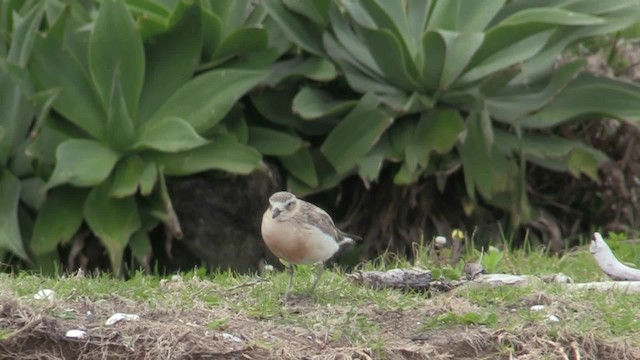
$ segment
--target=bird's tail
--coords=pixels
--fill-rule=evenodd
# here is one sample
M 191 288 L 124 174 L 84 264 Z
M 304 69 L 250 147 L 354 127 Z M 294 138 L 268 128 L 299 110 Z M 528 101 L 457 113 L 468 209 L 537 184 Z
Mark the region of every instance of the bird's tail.
M 347 233 L 340 231 L 339 232 L 339 233 L 342 238 L 342 239 L 338 244 L 341 249 L 345 246 L 352 246 L 356 244 L 356 242 L 362 241 L 364 239 L 363 238 L 357 235 Z

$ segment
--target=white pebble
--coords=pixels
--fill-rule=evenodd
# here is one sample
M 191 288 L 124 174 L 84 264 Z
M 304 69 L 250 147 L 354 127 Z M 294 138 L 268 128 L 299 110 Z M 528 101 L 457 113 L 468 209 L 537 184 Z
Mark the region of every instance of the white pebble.
M 548 318 L 549 321 L 554 322 L 559 322 L 560 320 L 557 316 L 553 315 L 550 315 Z
M 72 330 L 70 330 L 64 335 L 69 338 L 82 339 L 86 339 L 88 336 L 86 332 L 82 330 L 74 329 Z
M 134 314 L 115 313 L 115 314 L 110 317 L 105 323 L 106 326 L 112 325 L 122 320 L 129 321 L 137 321 L 141 318 L 138 315 Z
M 174 282 L 182 282 L 183 280 L 181 276 L 179 275 L 174 275 L 171 277 L 171 281 Z
M 438 247 L 442 247 L 446 245 L 447 244 L 447 240 L 446 237 L 442 236 L 437 236 L 435 239 L 435 246 Z
M 235 342 L 242 342 L 242 339 L 234 335 L 227 333 L 223 333 L 222 335 L 225 340 L 229 340 Z
M 49 289 L 43 289 L 39 291 L 34 295 L 34 299 L 38 300 L 42 300 L 47 299 L 53 301 L 55 298 L 55 293 L 53 290 Z
M 535 305 L 530 308 L 531 311 L 540 311 L 544 309 L 546 307 L 543 305 Z

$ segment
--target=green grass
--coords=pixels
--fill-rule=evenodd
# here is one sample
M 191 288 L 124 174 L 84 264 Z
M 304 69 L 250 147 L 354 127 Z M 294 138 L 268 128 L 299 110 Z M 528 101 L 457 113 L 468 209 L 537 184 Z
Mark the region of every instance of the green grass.
M 535 329 L 536 334 L 545 334 L 550 341 L 572 337 L 590 336 L 612 344 L 625 343 L 633 347 L 640 347 L 640 297 L 632 294 L 593 292 L 566 292 L 559 284 L 540 284 L 528 286 L 482 286 L 457 289 L 450 293 L 429 295 L 385 289 L 378 290 L 355 284 L 337 269 L 328 269 L 312 298 L 301 297 L 285 305 L 280 301 L 288 283 L 288 273 L 284 271 L 267 272 L 261 275 L 241 275 L 226 271 L 209 274 L 197 270 L 180 274 L 182 281 L 165 280 L 167 284 L 161 285 L 161 277 L 137 273 L 126 282 L 106 275 L 80 278 L 70 277 L 49 278 L 30 274 L 0 274 L 0 298 L 13 294 L 22 303 L 39 310 L 45 302 L 33 300 L 33 296 L 38 290 L 49 288 L 56 292 L 56 306 L 43 307 L 43 313 L 61 321 L 78 321 L 85 316 L 74 308 L 79 304 L 90 303 L 99 306 L 116 301 L 132 302 L 131 309 L 149 313 L 169 309 L 182 312 L 194 309 L 193 320 L 213 332 L 221 332 L 241 326 L 275 329 L 305 329 L 343 348 L 347 346 L 370 349 L 371 353 L 383 358 L 387 347 L 401 345 L 404 340 L 420 332 L 464 331 L 471 332 L 475 329 L 503 330 L 509 332 L 515 339 L 524 334 L 523 329 Z M 543 275 L 561 272 L 580 282 L 601 280 L 603 276 L 585 247 L 560 256 L 551 256 L 544 249 L 505 251 L 491 261 L 496 271 L 506 273 Z M 445 267 L 428 248 L 418 248 L 415 264 L 389 255 L 361 266 L 361 270 L 385 270 L 393 268 L 418 266 L 435 269 Z M 304 294 L 313 281 L 313 268 L 300 265 L 295 274 L 294 294 Z M 545 298 L 545 309 L 536 312 L 530 309 L 533 294 Z M 503 354 L 515 351 L 518 346 L 504 341 L 491 348 Z M 271 351 L 283 344 L 255 340 L 254 345 Z M 613 250 L 634 253 L 625 242 L 617 241 Z M 0 338 L 9 337 L 13 330 L 0 327 Z M 560 322 L 549 321 L 551 315 L 558 317 Z M 291 340 L 283 335 L 282 343 Z M 450 272 L 455 274 L 458 270 L 450 268 Z M 471 252 L 468 257 L 478 256 Z

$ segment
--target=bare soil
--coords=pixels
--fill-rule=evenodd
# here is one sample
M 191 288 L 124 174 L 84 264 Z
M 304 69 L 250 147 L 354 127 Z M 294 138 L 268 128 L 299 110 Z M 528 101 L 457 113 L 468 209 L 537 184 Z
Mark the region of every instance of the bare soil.
M 329 307 L 320 307 L 308 298 L 295 300 L 287 305 L 287 316 L 317 316 L 319 324 L 305 327 L 295 326 L 281 316 L 266 318 L 253 317 L 236 310 L 204 303 L 187 307 L 162 304 L 138 303 L 115 295 L 93 303 L 79 295 L 74 301 L 57 300 L 43 301 L 21 298 L 0 291 L 0 359 L 320 359 L 537 359 L 541 358 L 576 359 L 640 359 L 640 352 L 626 344 L 611 344 L 593 335 L 548 334 L 544 328 L 526 327 L 507 330 L 478 326 L 454 326 L 437 330 L 426 330 L 420 321 L 448 311 L 463 313 L 474 310 L 474 305 L 464 299 L 445 295 L 436 300 L 425 302 L 425 307 L 396 311 L 383 311 L 373 305 L 357 307 L 337 304 Z M 344 317 L 354 313 L 377 325 L 375 336 L 381 346 L 374 348 L 358 345 L 352 340 L 336 335 L 334 326 L 349 327 L 349 322 L 343 323 Z M 106 319 L 115 312 L 138 314 L 140 321 L 122 321 L 111 326 L 103 325 Z M 64 336 L 71 328 L 87 331 L 88 339 L 74 339 Z M 363 334 L 363 343 L 370 344 L 372 334 Z M 221 319 L 219 328 L 206 325 Z

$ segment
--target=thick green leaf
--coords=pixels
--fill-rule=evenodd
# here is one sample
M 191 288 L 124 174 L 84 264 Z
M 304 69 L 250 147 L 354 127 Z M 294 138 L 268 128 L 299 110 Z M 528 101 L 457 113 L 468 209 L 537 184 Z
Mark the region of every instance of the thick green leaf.
M 471 32 L 477 32 L 485 30 L 487 26 L 494 18 L 497 13 L 504 7 L 506 0 L 482 0 L 480 1 L 461 1 L 464 10 L 459 12 L 458 15 L 457 27 L 462 33 Z
M 293 154 L 288 156 L 283 156 L 279 157 L 281 163 L 289 173 L 313 189 L 319 185 L 318 178 L 311 153 L 308 148 L 301 148 Z
M 137 192 L 139 185 L 142 191 L 143 179 L 148 171 L 149 172 L 148 177 L 153 180 L 145 180 L 146 182 L 151 181 L 151 188 L 155 182 L 156 174 L 154 171 L 155 167 L 154 163 L 145 163 L 141 157 L 136 154 L 132 154 L 119 161 L 115 169 L 115 176 L 110 191 L 109 195 L 113 197 L 120 198 L 132 196 Z M 145 188 L 150 185 L 145 184 Z
M 273 72 L 265 82 L 269 87 L 274 87 L 283 82 L 293 79 L 304 77 L 320 82 L 327 82 L 333 80 L 337 77 L 337 71 L 335 65 L 327 59 L 314 56 L 305 59 L 298 57 L 275 63 L 272 67 Z
M 18 222 L 18 206 L 20 194 L 20 181 L 7 171 L 0 172 L 0 248 L 11 251 L 11 252 L 25 261 L 28 257 L 24 248 Z
M 445 90 L 455 81 L 465 68 L 475 53 L 482 44 L 484 39 L 484 34 L 480 33 L 461 33 L 445 31 L 439 31 L 438 33 L 442 38 L 446 46 L 446 53 L 442 69 L 442 73 L 439 86 L 439 90 Z
M 328 14 L 331 0 L 312 0 L 308 1 L 288 0 L 283 0 L 283 2 L 289 9 L 310 19 L 315 23 L 325 25 L 328 21 Z
M 248 52 L 263 50 L 267 48 L 268 44 L 268 35 L 266 29 L 254 28 L 242 28 L 234 32 L 224 39 L 215 53 L 212 60 L 215 63 L 221 63 L 233 57 L 239 56 Z
M 422 72 L 420 80 L 421 84 L 427 88 L 433 90 L 437 90 L 439 87 L 442 80 L 443 72 L 447 55 L 447 45 L 443 36 L 438 32 L 432 31 L 428 31 L 423 34 L 422 43 L 422 52 L 429 55 L 424 57 L 422 67 Z
M 56 166 L 53 173 L 46 186 L 49 189 L 65 183 L 69 183 L 73 185 L 82 187 L 89 186 L 94 186 L 101 183 L 111 172 L 120 155 L 101 143 L 92 140 L 80 139 L 71 139 L 62 143 L 58 148 L 56 152 Z
M 15 83 L 6 73 L 0 73 L 0 125 L 3 126 L 3 136 L 0 140 L 0 167 L 2 167 L 15 150 L 15 147 L 23 141 L 25 137 L 32 120 L 33 111 L 19 84 Z
M 332 116 L 339 116 L 348 112 L 354 108 L 357 104 L 357 101 L 338 101 L 331 99 L 330 95 L 324 91 L 307 87 L 303 87 L 298 93 L 293 100 L 292 109 L 294 113 L 304 119 L 309 120 Z
M 284 156 L 293 154 L 301 148 L 303 144 L 301 139 L 297 136 L 268 128 L 253 126 L 248 126 L 248 144 L 256 149 L 261 153 L 265 155 Z
M 185 120 L 192 125 L 196 132 L 200 133 L 215 126 L 228 113 L 239 98 L 254 87 L 268 76 L 268 72 L 262 71 L 222 69 L 209 72 L 199 76 L 184 85 L 169 98 L 152 117 L 149 122 L 153 123 L 169 117 L 177 117 Z
M 212 139 L 212 143 L 191 150 L 177 153 L 161 153 L 155 152 L 144 154 L 144 158 L 148 161 L 153 161 L 159 166 L 163 167 L 165 174 L 171 176 L 185 176 L 209 170 L 221 170 L 238 174 L 247 174 L 261 166 L 261 155 L 257 150 L 239 143 L 232 136 L 219 136 Z
M 488 110 L 496 119 L 512 123 L 519 118 L 542 108 L 549 103 L 553 101 L 558 94 L 572 81 L 585 66 L 586 62 L 582 59 L 564 65 L 556 71 L 551 79 L 542 91 L 531 91 L 523 94 L 513 95 L 508 93 L 503 96 L 487 98 L 486 103 Z
M 430 14 L 427 30 L 434 30 L 438 29 L 455 31 L 464 25 L 459 23 L 461 17 L 459 14 L 463 13 L 464 5 L 467 1 L 463 0 L 448 0 L 444 1 L 435 1 Z M 483 3 L 484 1 L 478 1 Z
M 151 243 L 148 234 L 145 230 L 139 230 L 134 233 L 131 238 L 128 244 L 131 250 L 132 254 L 140 263 L 148 265 L 149 258 L 152 252 Z
M 181 21 L 170 31 L 154 39 L 154 41 L 146 43 L 145 52 L 146 64 L 144 82 L 137 119 L 138 123 L 143 123 L 150 118 L 157 109 L 177 90 L 192 78 L 195 65 L 199 59 L 203 43 L 203 32 L 201 28 L 199 6 L 193 6 L 185 14 Z
M 21 18 L 16 16 L 11 42 L 11 46 L 7 56 L 7 61 L 17 65 L 23 68 L 25 67 L 29 58 L 34 41 L 36 35 L 44 13 L 44 8 L 42 5 L 46 2 L 38 2 Z
M 611 79 L 599 78 L 584 74 L 570 84 L 566 89 L 556 96 L 555 100 L 538 112 L 522 119 L 521 123 L 523 127 L 532 128 L 549 128 L 576 118 L 591 115 L 612 117 L 622 120 L 640 123 L 640 113 L 637 108 L 640 103 L 640 87 L 630 84 Z
M 538 8 L 531 8 L 516 13 L 510 16 L 501 22 L 498 26 L 513 25 L 535 22 L 543 22 L 561 25 L 568 25 L 572 26 L 583 25 L 594 25 L 604 23 L 603 19 L 593 16 L 578 13 L 559 8 L 545 7 Z
M 168 117 L 161 120 L 145 124 L 140 131 L 139 137 L 132 147 L 133 150 L 150 149 L 166 152 L 176 152 L 188 150 L 207 144 L 207 140 L 198 135 L 189 123 L 182 119 L 175 117 Z
M 113 79 L 107 112 L 106 136 L 111 147 L 120 151 L 124 150 L 132 144 L 135 138 L 135 130 L 134 123 L 129 114 L 125 100 L 120 78 L 119 78 L 117 69 Z
M 348 171 L 354 167 L 362 157 L 366 155 L 379 139 L 384 132 L 394 120 L 378 110 L 379 101 L 373 94 L 366 94 L 359 103 L 331 132 L 327 137 L 321 147 L 321 151 L 333 166 L 340 174 Z
M 416 91 L 422 89 L 416 80 L 418 77 L 418 71 L 408 51 L 398 39 L 388 30 L 371 30 L 362 28 L 361 33 L 367 46 L 378 66 L 384 74 L 387 81 L 406 91 Z
M 354 4 L 358 4 L 362 9 L 357 9 L 358 13 L 363 10 L 367 13 L 377 29 L 384 29 L 389 31 L 401 42 L 401 46 L 405 49 L 409 58 L 413 59 L 418 54 L 418 43 L 414 37 L 414 33 L 410 31 L 405 4 L 401 2 L 393 1 L 360 1 L 356 3 L 348 3 L 344 5 L 353 16 Z M 422 33 L 422 31 L 415 34 L 419 37 Z
M 139 180 L 140 191 L 141 195 L 145 196 L 149 196 L 152 192 L 155 186 L 156 182 L 158 178 L 158 171 L 157 167 L 154 163 L 150 163 L 145 166 L 144 171 L 141 176 Z
M 468 195 L 474 199 L 476 189 L 485 199 L 494 200 L 494 196 L 501 193 L 507 193 L 515 191 L 515 183 L 518 178 L 518 169 L 514 162 L 506 158 L 495 146 L 491 147 L 487 146 L 486 141 L 482 133 L 480 122 L 480 114 L 474 112 L 468 117 L 466 138 L 463 142 L 457 146 L 462 159 L 464 176 Z
M 493 73 L 528 59 L 538 53 L 545 45 L 552 32 L 548 31 L 536 34 L 503 49 L 490 56 L 464 74 L 460 80 L 461 83 L 476 81 Z M 489 41 L 488 37 L 485 41 Z
M 69 49 L 62 49 L 62 44 L 58 43 L 54 37 L 39 36 L 36 40 L 30 62 L 30 69 L 35 83 L 39 89 L 61 88 L 62 92 L 55 100 L 53 108 L 71 122 L 96 139 L 104 140 L 104 121 L 106 114 L 99 101 L 89 76 L 77 59 L 71 54 Z
M 131 237 L 141 226 L 141 223 L 134 197 L 129 197 L 121 199 L 116 199 L 109 196 L 110 184 L 106 183 L 92 189 L 85 201 L 83 210 L 86 221 L 92 231 L 101 241 L 107 250 L 112 266 L 112 271 L 116 274 L 120 274 L 123 254 L 126 247 Z
M 281 0 L 265 0 L 263 3 L 270 17 L 275 20 L 287 36 L 300 47 L 313 54 L 320 56 L 324 53 L 322 45 L 322 30 L 318 24 L 312 23 L 303 17 L 286 9 Z
M 527 160 L 551 170 L 568 172 L 577 177 L 582 173 L 597 181 L 598 179 L 597 172 L 599 168 L 609 160 L 606 154 L 601 151 L 591 147 L 578 141 L 563 138 L 556 136 L 532 134 L 524 134 L 521 139 L 515 135 L 502 130 L 495 129 L 495 134 L 496 144 L 502 153 L 509 154 L 516 154 L 522 151 Z
M 84 219 L 83 212 L 83 205 L 87 195 L 86 190 L 69 186 L 65 186 L 50 190 L 47 193 L 46 199 L 37 216 L 32 237 L 29 246 L 36 256 L 55 250 L 58 244 L 67 242 L 74 236 L 80 227 Z
M 325 32 L 323 36 L 323 43 L 326 50 L 333 60 L 338 61 L 343 67 L 347 64 L 370 77 L 382 79 L 383 74 L 373 57 L 371 52 L 363 42 L 361 37 L 355 34 L 351 26 L 352 20 L 346 17 L 340 10 L 336 2 L 332 2 L 330 12 L 330 16 L 333 33 Z
M 212 57 L 216 51 L 222 40 L 223 23 L 220 17 L 212 13 L 210 9 L 203 7 L 201 17 L 203 33 L 202 37 L 203 41 L 203 49 L 208 59 Z
M 21 202 L 25 205 L 31 210 L 35 212 L 39 210 L 44 202 L 46 198 L 46 192 L 44 191 L 45 183 L 41 178 L 36 176 L 32 176 L 21 180 L 21 191 L 20 198 Z
M 110 102 L 114 76 L 121 78 L 122 92 L 130 117 L 136 118 L 137 110 L 144 79 L 145 61 L 143 43 L 134 21 L 126 7 L 123 0 L 103 0 L 100 6 L 98 16 L 92 32 L 89 44 L 89 65 L 92 78 L 103 103 L 106 108 Z
M 563 53 L 567 47 L 581 39 L 607 34 L 611 34 L 624 29 L 638 22 L 640 15 L 640 7 L 637 7 L 610 17 L 604 24 L 581 27 L 562 28 L 557 30 L 554 35 L 550 40 L 550 44 L 542 51 L 524 63 L 522 67 L 522 73 L 512 82 L 527 85 L 549 75 L 559 55 Z
M 442 111 L 433 111 L 423 113 L 406 147 L 406 159 L 409 171 L 414 172 L 418 163 L 425 169 L 428 164 L 429 154 L 432 150 L 442 154 L 448 153 L 456 143 L 460 134 L 465 128 L 464 122 L 458 111 L 452 110 L 446 110 Z

